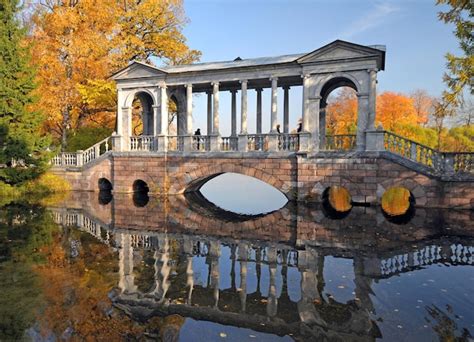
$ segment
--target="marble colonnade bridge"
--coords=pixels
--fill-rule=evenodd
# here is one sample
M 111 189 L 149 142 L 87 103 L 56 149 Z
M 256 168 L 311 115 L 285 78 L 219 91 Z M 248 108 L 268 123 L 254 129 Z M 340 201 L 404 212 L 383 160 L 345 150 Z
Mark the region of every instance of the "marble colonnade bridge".
M 132 192 L 144 184 L 154 194 L 174 194 L 196 190 L 211 178 L 226 172 L 237 172 L 263 180 L 283 192 L 290 200 L 319 201 L 327 188 L 335 185 L 347 187 L 354 202 L 379 203 L 384 191 L 393 186 L 402 186 L 411 191 L 417 206 L 463 208 L 474 208 L 473 153 L 443 153 L 375 127 L 375 108 L 377 73 L 385 68 L 385 46 L 365 46 L 338 40 L 309 53 L 264 58 L 246 59 L 237 58 L 232 61 L 156 67 L 136 61 L 111 76 L 117 82 L 117 126 L 114 135 L 84 151 L 62 153 L 53 159 L 54 172 L 62 175 L 70 181 L 74 190 L 98 191 L 100 183 L 106 181 L 115 193 Z M 358 96 L 356 135 L 326 135 L 326 111 L 328 95 L 335 89 L 343 86 L 353 88 Z M 207 94 L 207 125 L 205 134 L 195 135 L 193 128 L 193 94 Z M 302 86 L 302 104 L 299 132 L 290 132 L 290 102 L 291 88 Z M 221 135 L 219 94 L 223 92 L 231 92 L 231 135 L 226 137 Z M 251 90 L 256 92 L 256 112 L 255 133 L 248 130 L 248 94 Z M 265 87 L 271 89 L 270 113 L 263 113 L 262 92 Z M 142 132 L 137 135 L 133 107 L 134 101 L 139 101 Z M 278 88 L 283 88 L 283 124 L 278 125 L 279 109 Z M 263 119 L 269 119 L 270 132 L 263 132 Z M 176 131 L 171 131 L 169 122 L 176 115 Z M 237 93 L 240 98 L 240 112 L 237 114 Z

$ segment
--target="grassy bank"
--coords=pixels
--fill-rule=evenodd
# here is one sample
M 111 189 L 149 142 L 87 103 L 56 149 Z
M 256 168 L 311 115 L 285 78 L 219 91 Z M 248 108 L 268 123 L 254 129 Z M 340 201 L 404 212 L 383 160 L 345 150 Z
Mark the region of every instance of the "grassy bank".
M 20 200 L 25 200 L 29 202 L 37 203 L 45 205 L 52 204 L 62 200 L 66 196 L 68 191 L 71 189 L 70 185 L 67 181 L 60 177 L 50 173 L 46 173 L 34 180 L 26 182 L 20 185 L 14 186 L 0 182 L 0 206 L 6 205 L 6 204 Z

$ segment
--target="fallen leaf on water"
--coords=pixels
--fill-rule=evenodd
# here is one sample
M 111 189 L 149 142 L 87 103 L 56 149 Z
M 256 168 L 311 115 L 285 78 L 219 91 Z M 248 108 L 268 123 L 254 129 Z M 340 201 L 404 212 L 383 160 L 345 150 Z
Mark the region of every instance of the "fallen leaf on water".
M 220 334 L 221 339 L 222 338 L 228 337 L 227 336 L 227 334 L 222 332 Z

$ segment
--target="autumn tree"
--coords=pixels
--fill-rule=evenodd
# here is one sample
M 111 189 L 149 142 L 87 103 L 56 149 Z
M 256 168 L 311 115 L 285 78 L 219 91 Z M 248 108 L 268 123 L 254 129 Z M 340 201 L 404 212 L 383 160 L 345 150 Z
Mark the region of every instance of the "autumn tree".
M 382 124 L 385 130 L 393 130 L 397 124 L 415 124 L 418 120 L 414 105 L 413 99 L 410 98 L 402 94 L 393 92 L 385 92 L 377 96 L 376 109 L 376 121 Z
M 186 21 L 181 0 L 131 0 L 127 1 L 109 0 L 41 0 L 34 13 L 31 39 L 35 45 L 35 58 L 40 68 L 38 76 L 41 97 L 40 106 L 49 114 L 47 128 L 60 137 L 63 147 L 66 145 L 68 133 L 86 124 L 114 127 L 115 87 L 107 78 L 117 69 L 126 66 L 131 60 L 138 59 L 151 63 L 155 57 L 163 63 L 172 64 L 196 61 L 200 55 L 199 51 L 188 49 L 182 29 Z
M 16 17 L 19 11 L 18 0 L 0 0 L 0 165 L 7 166 L 0 168 L 0 181 L 9 184 L 17 184 L 36 177 L 45 170 L 49 157 L 45 147 L 50 144 L 48 138 L 40 135 L 41 128 L 44 118 L 41 112 L 32 109 L 36 99 L 33 95 L 35 71 L 30 62 L 30 50 L 23 42 L 25 35 L 25 30 L 20 27 Z
M 413 101 L 413 105 L 416 113 L 417 119 L 417 123 L 424 126 L 428 123 L 429 117 L 433 111 L 434 103 L 434 98 L 428 94 L 426 90 L 418 89 L 414 91 L 409 95 Z
M 328 99 L 328 103 L 326 107 L 326 116 L 327 134 L 345 134 L 354 133 L 356 129 L 357 115 L 357 97 L 355 91 L 352 89 L 347 87 L 343 87 L 334 95 L 331 94 Z

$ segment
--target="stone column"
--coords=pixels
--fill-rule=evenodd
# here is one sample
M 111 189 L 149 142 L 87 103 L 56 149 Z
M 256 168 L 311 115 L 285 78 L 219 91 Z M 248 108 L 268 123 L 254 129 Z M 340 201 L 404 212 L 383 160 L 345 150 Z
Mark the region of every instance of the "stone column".
M 214 82 L 212 83 L 213 87 L 213 121 L 212 134 L 210 138 L 210 150 L 213 151 L 219 151 L 220 149 L 220 143 L 219 120 L 219 82 Z
M 212 114 L 212 92 L 208 91 L 210 92 L 206 92 L 207 94 L 207 134 L 208 136 L 212 134 L 213 119 Z
M 237 136 L 237 113 L 236 100 L 236 96 L 237 90 L 231 90 L 231 136 L 233 137 Z
M 158 105 L 154 105 L 152 106 L 153 116 L 153 121 L 152 130 L 151 134 L 155 137 L 158 135 L 159 125 L 159 112 L 160 106 Z
M 163 152 L 167 151 L 168 146 L 168 142 L 167 138 L 168 134 L 168 123 L 169 119 L 168 110 L 168 99 L 166 85 L 162 84 L 159 91 L 159 118 L 156 123 L 158 135 L 157 140 L 157 147 L 158 151 L 162 151 Z
M 320 114 L 319 116 L 321 96 L 317 96 L 315 97 L 308 97 L 307 102 L 308 113 L 309 121 L 308 126 L 310 134 L 311 132 L 311 137 L 310 141 L 309 146 L 310 151 L 314 152 L 318 152 L 320 148 Z
M 309 130 L 309 105 L 308 101 L 309 93 L 309 75 L 304 75 L 302 76 L 303 80 L 303 86 L 302 115 L 302 131 L 304 132 L 308 132 Z
M 377 73 L 377 69 L 370 69 L 369 71 L 368 69 L 369 75 L 369 108 L 368 121 L 368 125 L 367 129 L 372 130 L 376 129 L 375 128 L 376 105 L 376 95 Z
M 320 149 L 325 149 L 326 143 L 326 107 L 320 109 L 319 119 L 320 139 L 320 146 L 319 144 Z
M 192 84 L 187 84 L 186 87 L 186 134 L 188 135 L 192 135 L 193 133 L 192 120 L 192 108 L 193 104 L 192 97 Z
M 246 152 L 248 148 L 247 125 L 247 120 L 248 122 L 247 115 L 247 92 L 248 82 L 249 81 L 245 80 L 240 81 L 241 85 L 241 129 L 240 134 L 238 140 L 238 151 Z
M 256 89 L 257 95 L 257 99 L 256 118 L 256 132 L 257 134 L 261 134 L 262 132 L 262 93 L 263 89 L 262 88 L 258 88 Z
M 193 150 L 192 141 L 192 137 L 193 133 L 192 128 L 192 84 L 188 84 L 184 87 L 186 87 L 186 109 L 185 132 L 185 136 L 183 139 L 183 145 L 184 151 L 191 151 Z
M 289 92 L 290 88 L 289 86 L 285 86 L 284 88 L 283 86 L 284 92 L 284 113 L 283 128 L 283 132 L 285 133 L 289 133 Z
M 277 119 L 277 105 L 278 85 L 278 78 L 275 77 L 270 79 L 271 81 L 271 90 L 272 88 L 271 97 L 271 127 L 270 132 L 272 133 L 276 133 Z
M 365 132 L 367 128 L 369 109 L 369 98 L 368 94 L 358 94 L 358 105 L 357 122 L 356 151 L 364 151 L 366 146 L 366 139 Z
M 219 86 L 219 82 L 214 82 L 213 84 L 212 82 L 213 88 L 213 134 L 215 135 L 219 135 Z

